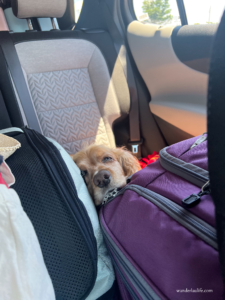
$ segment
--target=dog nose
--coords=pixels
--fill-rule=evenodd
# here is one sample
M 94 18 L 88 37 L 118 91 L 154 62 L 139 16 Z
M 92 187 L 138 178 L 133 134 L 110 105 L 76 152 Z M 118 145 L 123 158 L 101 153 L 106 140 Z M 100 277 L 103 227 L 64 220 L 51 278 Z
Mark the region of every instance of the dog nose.
M 98 187 L 103 188 L 107 186 L 110 182 L 111 178 L 111 173 L 106 170 L 102 170 L 100 171 L 95 175 L 93 180 L 95 185 Z

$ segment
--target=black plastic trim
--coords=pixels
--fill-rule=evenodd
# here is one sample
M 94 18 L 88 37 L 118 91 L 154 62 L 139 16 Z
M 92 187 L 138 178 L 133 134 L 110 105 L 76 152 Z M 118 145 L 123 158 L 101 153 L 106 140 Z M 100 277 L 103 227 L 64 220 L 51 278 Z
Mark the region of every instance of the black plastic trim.
M 208 24 L 204 25 L 193 25 L 179 26 L 174 28 L 171 38 L 172 42 L 173 49 L 176 55 L 181 62 L 191 68 L 195 70 L 203 73 L 208 74 L 209 70 L 209 66 L 211 50 L 212 45 L 215 33 L 217 29 L 217 25 Z
M 67 6 L 66 10 L 64 14 L 61 18 L 57 18 L 58 24 L 60 29 L 63 30 L 70 30 L 76 25 L 75 21 L 74 6 L 74 0 L 67 0 Z
M 22 116 L 17 100 L 10 76 L 9 70 L 6 63 L 2 49 L 0 48 L 0 87 L 5 103 L 11 122 L 12 126 L 15 127 L 20 127 L 24 126 L 24 124 Z
M 4 129 L 7 128 L 12 127 L 12 126 L 9 116 L 8 112 L 6 108 L 4 100 L 2 94 L 1 90 L 0 92 L 0 129 Z
M 185 8 L 183 0 L 177 0 L 177 4 L 178 8 L 181 21 L 182 26 L 183 25 L 187 25 L 188 23 L 188 21 Z
M 18 12 L 18 0 L 11 0 L 11 4 L 13 13 L 17 18 Z

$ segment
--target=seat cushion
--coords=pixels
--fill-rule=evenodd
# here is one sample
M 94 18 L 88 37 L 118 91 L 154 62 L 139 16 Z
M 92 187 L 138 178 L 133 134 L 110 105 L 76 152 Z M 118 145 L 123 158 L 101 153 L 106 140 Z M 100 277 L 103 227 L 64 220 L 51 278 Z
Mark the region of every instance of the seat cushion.
M 102 144 L 113 147 L 115 146 L 114 136 L 112 130 L 112 125 L 115 119 L 119 118 L 121 114 L 116 93 L 104 58 L 97 46 L 88 41 L 80 39 L 66 39 L 58 40 L 53 40 L 33 41 L 18 43 L 16 47 L 20 62 L 23 69 L 32 100 L 42 132 L 46 136 L 54 139 L 66 149 L 70 153 L 74 153 L 78 151 L 82 148 L 92 143 Z

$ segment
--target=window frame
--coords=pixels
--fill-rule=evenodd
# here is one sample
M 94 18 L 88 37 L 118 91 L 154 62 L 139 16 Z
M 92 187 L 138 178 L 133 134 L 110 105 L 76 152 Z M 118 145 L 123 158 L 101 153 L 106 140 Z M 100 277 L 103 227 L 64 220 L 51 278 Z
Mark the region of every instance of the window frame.
M 178 9 L 180 16 L 182 26 L 187 25 L 188 25 L 188 21 L 185 7 L 183 0 L 176 0 L 178 8 Z

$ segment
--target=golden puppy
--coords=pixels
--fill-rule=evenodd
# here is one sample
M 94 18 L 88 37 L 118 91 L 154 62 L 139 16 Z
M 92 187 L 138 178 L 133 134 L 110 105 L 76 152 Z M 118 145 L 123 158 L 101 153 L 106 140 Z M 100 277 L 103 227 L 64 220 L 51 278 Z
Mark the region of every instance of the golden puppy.
M 106 194 L 110 191 L 116 188 L 120 188 L 126 185 L 126 179 L 133 174 L 141 169 L 138 160 L 128 151 L 123 148 L 118 148 L 112 149 L 105 146 L 92 145 L 71 156 L 74 161 L 78 166 L 85 181 L 90 194 L 94 201 L 96 206 L 101 204 Z

